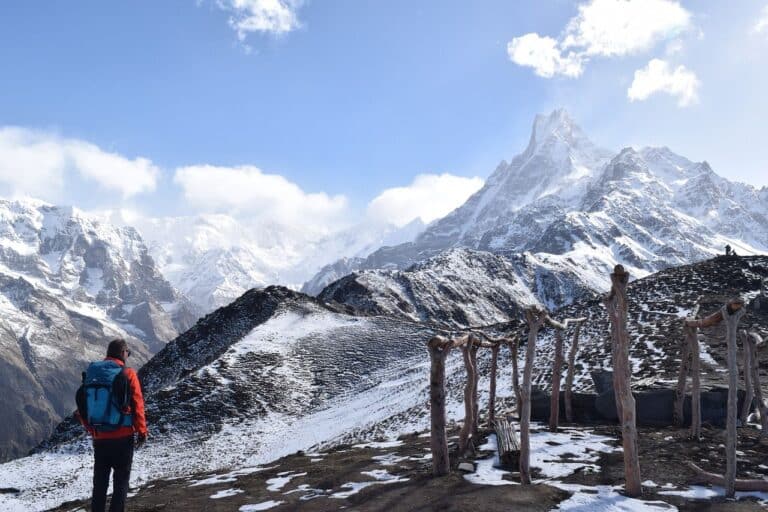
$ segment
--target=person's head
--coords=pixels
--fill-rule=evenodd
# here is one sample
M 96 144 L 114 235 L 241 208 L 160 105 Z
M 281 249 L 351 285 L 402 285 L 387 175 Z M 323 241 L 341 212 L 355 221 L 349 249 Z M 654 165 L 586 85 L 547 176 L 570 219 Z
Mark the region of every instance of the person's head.
M 119 338 L 113 340 L 109 343 L 107 353 L 107 357 L 119 359 L 125 362 L 127 357 L 131 354 L 127 344 L 125 340 Z

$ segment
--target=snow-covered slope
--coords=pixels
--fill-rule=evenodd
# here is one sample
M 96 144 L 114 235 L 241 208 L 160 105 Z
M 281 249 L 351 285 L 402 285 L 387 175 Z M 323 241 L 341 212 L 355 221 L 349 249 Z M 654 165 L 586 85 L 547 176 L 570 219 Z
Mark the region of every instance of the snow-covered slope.
M 556 268 L 568 267 L 581 274 L 581 281 L 593 283 L 596 289 L 609 285 L 606 277 L 615 264 L 621 263 L 637 277 L 671 266 L 694 262 L 723 252 L 724 245 L 729 244 L 741 254 L 768 253 L 768 187 L 760 190 L 745 184 L 731 182 L 717 175 L 706 162 L 695 163 L 665 148 L 625 149 L 614 155 L 592 143 L 564 110 L 556 110 L 548 116 L 536 116 L 528 148 L 509 163 L 502 162 L 487 180 L 485 185 L 464 204 L 445 217 L 433 223 L 411 243 L 382 248 L 364 259 L 347 262 L 347 270 L 390 268 L 404 269 L 450 248 L 462 247 L 509 256 L 526 252 Z M 316 294 L 321 291 L 322 274 L 305 285 L 305 292 Z
M 129 228 L 116 228 L 94 220 L 73 208 L 57 207 L 36 200 L 0 201 L 0 365 L 0 402 L 5 418 L 0 424 L 0 460 L 20 455 L 48 436 L 54 425 L 74 409 L 74 392 L 86 361 L 103 357 L 107 343 L 114 337 L 127 338 L 134 352 L 133 364 L 140 364 L 198 319 L 188 302 L 160 275 L 137 232 Z
M 520 317 L 521 307 L 534 304 L 558 305 L 589 292 L 593 283 L 583 283 L 573 270 L 562 267 L 553 272 L 553 267 L 529 254 L 509 259 L 491 253 L 464 249 L 451 249 L 402 271 L 396 270 L 369 270 L 351 274 L 328 286 L 318 297 L 324 301 L 342 303 L 371 314 L 385 314 L 454 327 L 468 327 L 507 322 Z
M 150 445 L 136 457 L 134 485 L 156 478 L 168 478 L 203 470 L 242 470 L 312 446 L 399 435 L 429 428 L 429 359 L 424 345 L 433 332 L 411 321 L 385 316 L 361 316 L 283 288 L 270 287 L 262 291 L 255 290 L 208 316 L 162 351 L 139 372 L 146 390 L 150 428 L 153 434 Z M 629 329 L 632 339 L 633 380 L 638 387 L 675 378 L 682 319 L 698 301 L 707 315 L 737 292 L 753 298 L 768 273 L 768 257 L 743 258 L 720 258 L 689 266 L 670 269 L 629 284 Z M 38 510 L 71 498 L 86 496 L 90 490 L 91 445 L 79 435 L 81 429 L 70 421 L 61 425 L 48 447 L 35 455 L 0 466 L 0 481 L 21 491 L 13 495 L 0 495 L 0 506 L 12 510 Z M 577 301 L 554 316 L 587 316 L 577 359 L 577 389 L 590 389 L 589 370 L 611 368 L 608 324 L 604 309 L 597 297 Z M 704 385 L 723 383 L 724 346 L 722 329 L 702 330 Z M 458 349 L 448 357 L 447 368 L 449 421 L 461 420 L 465 375 Z M 539 336 L 534 374 L 538 383 L 548 384 L 553 332 L 545 328 Z M 507 401 L 511 395 L 508 355 L 502 353 L 498 396 Z M 768 313 L 751 309 L 742 323 L 768 333 Z M 480 408 L 487 399 L 489 362 L 488 351 L 481 351 Z M 521 324 L 511 332 L 523 332 Z
M 261 288 L 271 284 L 279 284 L 297 288 L 326 265 L 344 256 L 364 257 L 384 245 L 396 245 L 413 239 L 425 227 L 419 219 L 401 228 L 370 222 L 364 222 L 341 232 L 326 234 L 303 231 L 297 227 L 259 225 L 255 227 L 247 226 L 231 216 L 219 214 L 190 217 L 139 219 L 137 227 L 149 243 L 151 253 L 166 278 L 204 312 L 212 311 L 231 302 L 251 288 Z M 317 279 L 324 285 L 339 276 L 331 274 Z

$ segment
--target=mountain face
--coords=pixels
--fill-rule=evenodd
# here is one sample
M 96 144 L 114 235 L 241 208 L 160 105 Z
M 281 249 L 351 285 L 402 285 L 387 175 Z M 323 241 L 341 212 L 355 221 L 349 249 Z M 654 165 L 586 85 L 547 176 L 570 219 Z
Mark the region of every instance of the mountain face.
M 564 110 L 558 110 L 547 116 L 536 116 L 528 148 L 509 163 L 502 162 L 488 179 L 485 185 L 464 204 L 445 217 L 433 223 L 411 243 L 381 248 L 362 260 L 350 262 L 349 270 L 387 268 L 404 269 L 450 248 L 460 247 L 506 255 L 525 253 L 540 260 L 554 272 L 563 266 L 576 270 L 582 283 L 600 291 L 610 285 L 606 277 L 616 263 L 624 264 L 637 278 L 670 266 L 698 261 L 722 252 L 727 243 L 741 254 L 768 252 L 768 190 L 729 181 L 717 175 L 706 162 L 695 163 L 664 148 L 625 149 L 614 155 L 591 142 Z M 305 291 L 318 295 L 321 280 L 313 279 L 305 287 Z
M 351 274 L 333 283 L 323 290 L 318 297 L 323 301 L 348 305 L 368 314 L 399 316 L 415 321 L 460 328 L 508 322 L 520 318 L 523 307 L 535 304 L 545 304 L 552 307 L 589 293 L 590 288 L 581 284 L 577 275 L 565 268 L 553 273 L 541 262 L 532 257 L 521 256 L 508 259 L 491 253 L 464 249 L 451 249 L 405 270 L 369 270 Z
M 401 228 L 375 223 L 362 223 L 341 232 L 322 235 L 284 226 L 246 226 L 231 216 L 219 214 L 188 217 L 145 219 L 139 221 L 138 228 L 148 242 L 149 250 L 164 276 L 202 311 L 207 313 L 230 303 L 251 288 L 262 288 L 270 284 L 281 283 L 293 288 L 298 288 L 325 265 L 349 254 L 353 258 L 364 257 L 383 245 L 396 245 L 413 239 L 425 226 L 418 219 Z M 342 275 L 329 270 L 321 277 L 315 278 L 318 286 L 323 287 Z
M 80 381 L 80 373 L 88 361 L 103 358 L 110 338 L 124 337 L 132 347 L 132 365 L 140 365 L 197 319 L 193 308 L 160 275 L 137 232 L 129 228 L 119 229 L 94 221 L 75 209 L 57 207 L 33 200 L 15 201 L 0 200 L 0 341 L 0 406 L 5 413 L 0 426 L 0 460 L 20 455 L 48 436 L 56 423 L 74 410 L 74 392 Z
M 297 450 L 423 431 L 429 428 L 429 359 L 425 344 L 435 331 L 396 313 L 370 316 L 350 307 L 327 303 L 284 288 L 272 287 L 253 291 L 200 320 L 195 327 L 172 342 L 139 371 L 147 401 L 148 421 L 154 437 L 134 463 L 137 485 L 201 471 L 230 470 L 246 472 Z M 679 367 L 679 342 L 683 339 L 682 321 L 697 304 L 702 317 L 715 311 L 732 296 L 741 295 L 750 303 L 740 325 L 768 335 L 768 310 L 755 307 L 764 281 L 768 276 L 768 257 L 716 258 L 692 265 L 669 269 L 631 282 L 628 288 L 630 348 L 634 389 L 674 385 Z M 71 419 L 61 424 L 49 442 L 35 455 L 0 466 L 0 479 L 21 490 L 18 495 L 0 496 L 0 504 L 39 509 L 90 493 L 91 446 Z M 554 318 L 588 317 L 582 330 L 576 364 L 576 390 L 593 390 L 591 370 L 611 369 L 610 328 L 600 297 L 585 297 L 554 313 Z M 725 353 L 724 326 L 701 330 L 703 388 L 724 383 Z M 460 350 L 453 350 L 446 363 L 447 407 L 449 423 L 461 421 L 466 378 Z M 549 385 L 552 363 L 553 331 L 547 327 L 540 332 L 535 353 L 534 380 L 546 389 Z M 508 354 L 504 348 L 500 358 L 498 396 L 507 406 L 512 396 Z M 489 388 L 490 351 L 479 352 L 480 384 L 480 411 L 484 410 Z M 425 280 L 443 264 L 437 261 L 411 271 Z M 522 322 L 507 323 L 508 334 L 526 334 Z M 424 289 L 420 303 L 437 302 L 444 292 L 435 289 L 431 300 Z M 460 250 L 445 258 L 488 257 Z M 466 307 L 467 318 L 477 306 L 456 300 L 456 307 Z M 571 340 L 571 330 L 565 333 L 565 351 Z M 345 301 L 345 293 L 340 286 L 336 298 Z M 34 475 L 30 482 L 13 475 Z M 473 261 L 473 268 L 492 264 Z M 495 307 L 501 312 L 507 305 L 503 301 Z M 521 366 L 525 351 L 519 352 Z

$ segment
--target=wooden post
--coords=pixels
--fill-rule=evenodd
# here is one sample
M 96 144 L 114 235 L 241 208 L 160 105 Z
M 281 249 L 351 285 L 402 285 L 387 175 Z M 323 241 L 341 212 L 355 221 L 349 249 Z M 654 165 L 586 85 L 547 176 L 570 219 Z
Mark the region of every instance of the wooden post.
M 729 303 L 721 309 L 722 318 L 726 321 L 726 332 L 729 388 L 728 392 L 726 446 L 725 495 L 729 498 L 735 497 L 735 484 L 737 468 L 736 454 L 737 440 L 737 400 L 738 378 L 737 353 L 737 343 L 736 338 L 739 321 L 746 309 L 740 307 L 734 310 Z
M 572 395 L 572 390 L 575 373 L 575 361 L 578 348 L 578 344 L 581 327 L 581 321 L 576 326 L 574 333 L 573 340 L 570 349 L 568 359 L 568 369 L 566 377 L 564 398 L 565 402 L 565 407 L 566 421 L 572 424 L 573 420 Z
M 519 380 L 518 363 L 518 351 L 520 339 L 520 335 L 516 335 L 512 340 L 510 344 L 510 356 L 512 364 L 512 384 L 515 397 L 515 407 L 518 418 L 521 416 L 521 408 L 522 398 Z
M 746 330 L 740 330 L 739 335 L 741 341 L 743 358 L 742 361 L 742 370 L 744 379 L 745 397 L 740 414 L 740 419 L 743 425 L 746 425 L 748 415 L 751 411 L 751 406 L 754 396 L 754 391 L 752 383 L 752 353 L 750 346 L 749 337 Z
M 611 275 L 612 287 L 605 300 L 611 323 L 614 345 L 614 389 L 620 404 L 625 475 L 625 492 L 629 497 L 638 497 L 642 493 L 638 453 L 635 401 L 631 391 L 631 369 L 629 361 L 629 336 L 627 330 L 627 320 L 628 306 L 626 292 L 629 276 L 621 265 L 617 265 Z
M 763 399 L 758 370 L 759 366 L 758 352 L 758 348 L 763 342 L 762 338 L 755 332 L 749 332 L 748 341 L 752 355 L 751 359 L 752 365 L 751 369 L 754 394 L 761 422 L 761 432 L 760 436 L 764 437 L 768 436 L 768 410 Z
M 481 340 L 474 335 L 470 335 L 470 355 L 473 371 L 472 394 L 472 401 L 473 413 L 472 418 L 471 441 L 474 448 L 474 445 L 479 438 L 479 401 L 478 397 L 479 379 L 479 373 L 477 363 L 477 353 L 481 345 Z
M 556 328 L 555 333 L 555 351 L 552 370 L 551 387 L 549 430 L 552 432 L 557 432 L 559 421 L 559 404 L 560 386 L 563 358 L 563 346 L 562 331 Z
M 465 419 L 459 434 L 459 453 L 464 455 L 469 445 L 469 440 L 472 432 L 474 421 L 473 417 L 474 413 L 474 405 L 472 400 L 473 396 L 474 378 L 474 370 L 471 358 L 471 348 L 468 343 L 461 347 L 465 367 L 467 375 L 464 392 Z
M 532 371 L 535 354 L 535 349 L 538 332 L 543 325 L 547 312 L 537 307 L 531 307 L 526 310 L 525 314 L 529 329 L 525 363 L 523 374 L 523 382 L 521 390 L 520 429 L 520 476 L 522 484 L 531 484 L 530 467 L 530 437 L 531 387 Z
M 691 348 L 689 327 L 684 327 L 685 336 L 681 343 L 681 361 L 674 401 L 673 420 L 675 426 L 682 427 L 684 423 L 684 412 L 685 390 L 687 381 L 687 377 L 690 369 L 690 350 Z
M 700 352 L 698 336 L 698 328 L 694 326 L 685 326 L 686 334 L 690 345 L 691 361 L 692 386 L 691 393 L 691 437 L 697 441 L 701 439 L 701 401 L 700 378 Z
M 496 395 L 497 373 L 498 356 L 500 347 L 500 343 L 495 343 L 492 347 L 491 370 L 490 380 L 489 401 L 488 422 L 489 428 L 494 428 L 495 416 L 495 401 Z
M 433 471 L 433 476 L 443 476 L 449 474 L 450 468 L 446 427 L 446 410 L 445 403 L 446 399 L 445 386 L 445 360 L 451 348 L 451 344 L 446 344 L 446 340 L 437 335 L 428 342 L 428 347 L 431 361 L 430 384 L 431 447 Z

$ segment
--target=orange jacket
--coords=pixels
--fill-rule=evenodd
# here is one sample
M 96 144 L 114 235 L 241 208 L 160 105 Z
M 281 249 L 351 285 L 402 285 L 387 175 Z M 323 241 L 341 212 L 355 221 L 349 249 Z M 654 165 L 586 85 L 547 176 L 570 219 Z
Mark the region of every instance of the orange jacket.
M 135 431 L 142 435 L 147 435 L 147 429 L 144 408 L 144 402 L 140 384 L 136 371 L 133 368 L 125 367 L 124 372 L 127 378 L 131 395 L 131 403 L 130 410 L 124 411 L 133 415 L 133 422 L 132 426 L 123 426 L 111 431 L 105 431 L 101 432 L 97 431 L 90 425 L 76 412 L 76 416 L 90 434 L 96 439 L 114 439 L 132 436 Z M 116 358 L 108 357 L 104 360 L 110 360 L 123 367 L 125 362 Z

